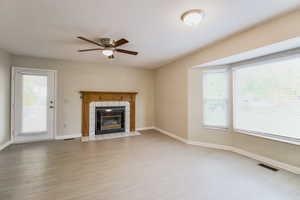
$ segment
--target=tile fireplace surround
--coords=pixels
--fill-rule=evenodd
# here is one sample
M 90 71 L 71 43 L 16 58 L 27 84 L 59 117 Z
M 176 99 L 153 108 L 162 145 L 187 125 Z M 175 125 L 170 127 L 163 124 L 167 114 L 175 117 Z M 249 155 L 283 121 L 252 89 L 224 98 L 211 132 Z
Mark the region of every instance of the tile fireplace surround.
M 100 139 L 98 138 L 104 139 L 109 138 L 129 136 L 134 135 L 139 135 L 135 130 L 135 99 L 137 92 L 119 92 L 85 91 L 81 91 L 82 105 L 82 141 L 86 141 Z M 96 107 L 109 107 L 112 106 L 125 106 L 125 133 L 118 133 L 103 135 L 95 135 L 95 111 Z
M 96 102 L 92 102 L 90 103 L 89 116 L 90 119 L 89 124 L 89 140 L 95 140 L 95 124 L 96 118 L 95 114 L 96 110 L 96 107 L 115 107 L 124 106 L 125 108 L 125 133 L 129 133 L 130 131 L 130 106 L 129 102 L 125 101 L 100 101 Z

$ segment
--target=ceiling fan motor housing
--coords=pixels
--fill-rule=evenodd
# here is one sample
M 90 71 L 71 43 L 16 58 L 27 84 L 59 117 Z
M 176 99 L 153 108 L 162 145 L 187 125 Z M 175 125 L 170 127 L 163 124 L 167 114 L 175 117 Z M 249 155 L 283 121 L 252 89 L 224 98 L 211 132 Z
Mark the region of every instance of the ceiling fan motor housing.
M 100 38 L 99 40 L 101 44 L 102 44 L 107 47 L 111 46 L 113 41 L 109 38 Z

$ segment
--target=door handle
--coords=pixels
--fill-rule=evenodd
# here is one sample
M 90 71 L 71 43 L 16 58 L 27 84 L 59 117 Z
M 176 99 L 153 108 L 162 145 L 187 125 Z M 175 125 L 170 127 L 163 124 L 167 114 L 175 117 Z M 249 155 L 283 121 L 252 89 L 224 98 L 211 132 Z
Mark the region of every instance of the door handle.
M 50 109 L 53 109 L 55 107 L 53 106 L 49 106 Z

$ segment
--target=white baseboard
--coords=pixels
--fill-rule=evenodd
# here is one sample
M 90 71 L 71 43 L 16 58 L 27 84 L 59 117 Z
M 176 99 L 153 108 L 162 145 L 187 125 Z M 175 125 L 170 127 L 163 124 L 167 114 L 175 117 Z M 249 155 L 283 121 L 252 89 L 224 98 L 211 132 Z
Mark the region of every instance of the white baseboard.
M 231 151 L 239 154 L 253 159 L 261 162 L 267 164 L 271 165 L 271 166 L 286 170 L 296 174 L 300 174 L 300 168 L 292 165 L 288 164 L 275 160 L 256 154 L 243 150 L 238 148 L 232 147 L 232 149 Z
M 155 127 L 144 127 L 142 128 L 137 128 L 136 131 L 140 131 L 147 130 L 155 129 Z
M 0 151 L 4 149 L 13 143 L 12 142 L 11 140 L 1 145 L 0 146 Z
M 69 135 L 55 136 L 56 141 L 57 140 L 61 140 L 75 138 L 80 138 L 82 134 L 81 133 L 79 134 L 71 134 Z
M 154 129 L 166 135 L 182 142 L 188 144 L 188 141 L 187 140 L 176 135 L 167 131 L 161 129 L 156 127 L 154 127 Z
M 217 149 L 229 151 L 232 151 L 232 147 L 231 146 L 216 144 L 203 142 L 193 141 L 187 141 L 187 144 L 200 146 L 204 147 Z
M 190 141 L 180 137 L 176 135 L 156 127 L 154 127 L 154 129 L 164 134 L 180 141 L 184 143 L 192 145 L 196 145 L 204 147 L 217 149 L 229 151 L 242 155 L 247 157 L 261 162 L 267 164 L 271 165 L 271 166 L 286 170 L 296 174 L 300 174 L 300 168 L 292 165 L 288 164 L 266 157 L 256 154 L 247 151 L 231 146 L 215 144 L 211 143 L 207 143 L 195 141 Z

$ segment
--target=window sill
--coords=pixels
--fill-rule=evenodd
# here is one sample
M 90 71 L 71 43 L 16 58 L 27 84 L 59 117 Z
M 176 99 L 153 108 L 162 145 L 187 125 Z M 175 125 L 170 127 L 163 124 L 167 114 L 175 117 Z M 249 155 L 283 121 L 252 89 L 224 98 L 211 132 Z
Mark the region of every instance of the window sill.
M 283 136 L 276 135 L 267 133 L 263 133 L 251 131 L 236 129 L 234 129 L 234 132 L 238 133 L 245 134 L 249 135 L 263 138 L 276 141 L 283 142 L 291 144 L 300 145 L 300 139 L 287 137 Z
M 230 128 L 223 127 L 213 126 L 203 125 L 202 128 L 207 129 L 209 129 L 221 131 L 228 133 L 229 129 Z

